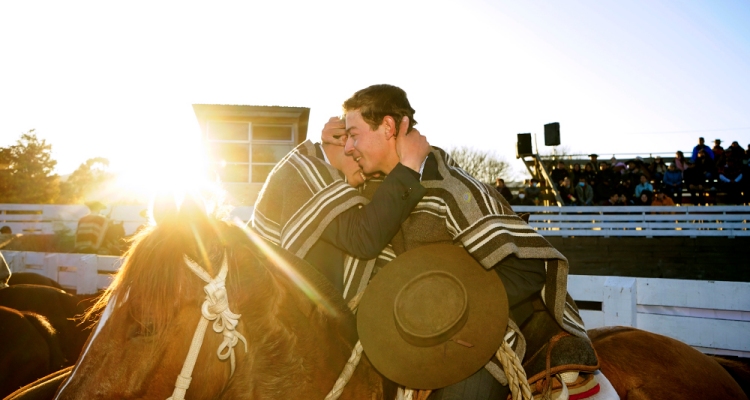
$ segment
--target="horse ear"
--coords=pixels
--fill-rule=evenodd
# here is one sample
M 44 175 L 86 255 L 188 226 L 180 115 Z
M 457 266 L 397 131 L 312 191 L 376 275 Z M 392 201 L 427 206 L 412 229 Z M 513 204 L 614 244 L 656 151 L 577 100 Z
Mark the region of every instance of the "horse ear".
M 197 218 L 207 218 L 207 213 L 205 205 L 203 201 L 193 195 L 186 195 L 180 207 L 179 214 L 179 218 L 184 221 L 191 221 Z
M 151 213 L 156 224 L 160 225 L 167 221 L 177 219 L 178 209 L 174 196 L 167 194 L 159 194 L 154 199 L 151 208 L 152 208 Z

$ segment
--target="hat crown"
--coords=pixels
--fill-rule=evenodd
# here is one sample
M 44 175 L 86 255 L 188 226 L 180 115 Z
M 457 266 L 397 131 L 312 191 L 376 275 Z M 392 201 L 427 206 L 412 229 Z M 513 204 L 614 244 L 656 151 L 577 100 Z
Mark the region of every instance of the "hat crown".
M 428 271 L 415 277 L 402 287 L 395 299 L 393 309 L 395 322 L 397 330 L 403 339 L 413 345 L 421 347 L 435 346 L 452 338 L 465 325 L 468 314 L 468 295 L 464 286 L 458 278 L 446 271 Z

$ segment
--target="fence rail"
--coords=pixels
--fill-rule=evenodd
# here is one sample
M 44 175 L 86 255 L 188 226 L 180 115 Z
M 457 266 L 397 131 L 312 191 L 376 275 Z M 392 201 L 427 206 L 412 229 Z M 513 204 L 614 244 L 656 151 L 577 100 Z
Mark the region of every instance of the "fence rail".
M 514 206 L 514 211 L 521 213 L 530 213 L 529 224 L 544 236 L 635 236 L 644 237 L 667 236 L 686 236 L 690 237 L 709 236 L 731 237 L 750 236 L 750 206 L 712 206 L 708 207 L 690 206 L 683 207 L 665 206 L 621 206 L 607 207 L 597 206 L 575 207 L 554 207 Z
M 570 275 L 568 285 L 569 294 L 578 302 L 586 302 L 581 313 L 587 328 L 618 325 L 635 327 L 674 338 L 684 342 L 706 353 L 750 358 L 750 283 L 740 282 L 696 281 L 667 279 Z
M 52 234 L 66 230 L 74 233 L 79 219 L 88 214 L 89 210 L 85 205 L 45 205 L 23 204 L 0 204 L 0 226 L 9 226 L 13 233 L 34 234 Z M 147 209 L 147 205 L 115 205 L 103 211 L 102 214 L 107 216 L 115 222 L 123 222 L 123 227 L 127 235 L 133 234 L 139 226 L 147 222 L 147 219 L 140 215 L 143 210 Z M 252 213 L 252 207 L 245 206 L 233 208 L 231 215 L 236 216 L 244 221 L 249 220 Z

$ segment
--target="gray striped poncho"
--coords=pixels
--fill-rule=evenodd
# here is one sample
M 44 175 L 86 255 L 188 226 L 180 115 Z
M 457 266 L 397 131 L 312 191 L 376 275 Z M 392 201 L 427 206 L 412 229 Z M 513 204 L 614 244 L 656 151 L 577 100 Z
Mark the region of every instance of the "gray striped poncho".
M 485 268 L 490 269 L 511 254 L 523 259 L 532 258 L 545 260 L 547 276 L 545 285 L 541 294 L 546 306 L 559 324 L 568 332 L 576 336 L 588 339 L 583 322 L 573 301 L 567 293 L 567 277 L 569 268 L 567 259 L 544 238 L 517 216 L 503 197 L 492 187 L 481 182 L 453 164 L 451 157 L 441 149 L 433 147 L 432 153 L 436 158 L 440 179 L 421 181 L 427 192 L 390 243 L 396 255 L 420 246 L 435 243 L 448 243 L 462 246 Z
M 334 218 L 351 207 L 361 206 L 369 202 L 359 191 L 345 182 L 340 172 L 318 157 L 315 145 L 309 140 L 299 145 L 282 159 L 272 170 L 261 191 L 253 211 L 252 226 L 261 236 L 291 252 L 300 258 L 304 258 Z M 362 279 L 363 276 L 371 276 L 376 263 L 383 264 L 393 259 L 396 255 L 387 247 L 376 260 L 361 260 L 348 255 L 345 260 L 344 287 L 344 298 L 349 299 L 364 289 L 369 279 Z
M 368 203 L 357 190 L 345 182 L 340 172 L 324 161 L 317 157 L 315 144 L 308 140 L 299 145 L 289 153 L 274 167 L 260 192 L 253 211 L 252 227 L 265 238 L 291 252 L 302 259 L 319 238 L 326 227 L 334 218 L 349 208 Z

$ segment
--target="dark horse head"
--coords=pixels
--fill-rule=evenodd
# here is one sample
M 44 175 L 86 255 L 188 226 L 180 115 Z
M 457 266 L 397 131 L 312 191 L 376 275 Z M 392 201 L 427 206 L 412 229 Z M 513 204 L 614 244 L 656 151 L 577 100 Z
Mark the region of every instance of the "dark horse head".
M 193 399 L 236 398 L 325 398 L 344 366 L 356 341 L 356 332 L 353 316 L 325 280 L 305 262 L 259 238 L 243 227 L 206 214 L 197 201 L 187 200 L 179 210 L 169 213 L 155 226 L 144 231 L 135 239 L 115 280 L 92 312 L 101 312 L 101 317 L 70 377 L 60 388 L 57 395 L 59 399 L 130 398 L 166 399 L 171 395 L 201 316 L 201 306 L 205 298 L 203 281 L 186 266 L 185 256 L 197 263 L 212 277 L 217 274 L 225 256 L 228 266 L 226 289 L 230 311 L 241 315 L 235 331 L 247 339 L 247 351 L 241 342 L 235 347 L 236 369 L 230 377 L 230 362 L 216 357 L 224 336 L 213 331 L 210 324 L 198 355 L 186 397 Z M 382 381 L 365 360 L 357 369 L 341 398 L 382 398 Z

